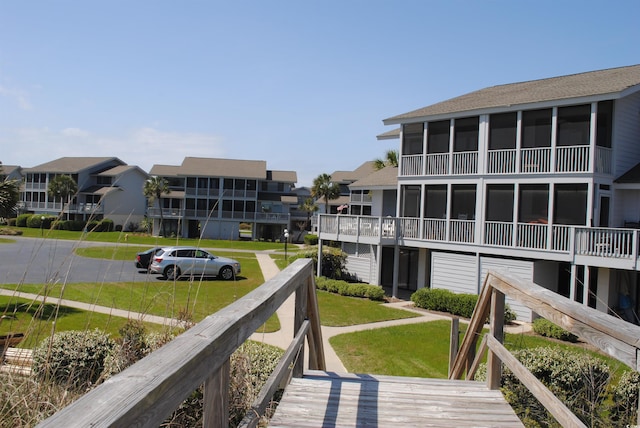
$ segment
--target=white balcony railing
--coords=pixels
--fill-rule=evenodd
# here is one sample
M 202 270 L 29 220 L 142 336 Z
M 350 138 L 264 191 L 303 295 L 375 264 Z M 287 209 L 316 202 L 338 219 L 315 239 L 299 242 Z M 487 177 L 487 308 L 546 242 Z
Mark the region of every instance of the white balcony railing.
M 521 153 L 520 172 L 527 173 L 550 172 L 551 160 L 551 147 L 544 147 L 542 148 L 525 148 L 521 149 Z
M 564 146 L 556 148 L 556 172 L 587 172 L 589 169 L 589 145 L 583 145 L 581 146 Z
M 517 149 L 504 149 L 502 150 L 490 150 L 487 154 L 487 173 L 492 174 L 510 174 L 516 172 Z
M 471 174 L 476 174 L 478 171 L 478 151 L 469 151 L 467 152 L 457 152 L 453 153 L 452 163 L 452 174 L 462 175 Z
M 471 243 L 475 241 L 475 220 L 463 220 L 451 219 L 450 222 L 450 232 L 449 240 L 453 242 L 458 242 Z
M 416 155 L 406 155 L 401 157 L 401 172 L 400 170 L 402 176 L 419 176 L 423 174 L 422 170 L 423 160 L 423 156 L 420 154 Z
M 446 241 L 447 221 L 444 219 L 425 219 L 423 223 L 423 239 L 427 240 L 436 241 Z
M 440 153 L 436 154 L 427 154 L 425 158 L 426 160 L 426 168 L 425 175 L 445 175 L 449 173 L 449 153 Z
M 499 246 L 511 246 L 513 243 L 513 234 L 514 226 L 512 222 L 487 221 L 485 224 L 485 229 L 484 242 L 486 245 Z
M 547 249 L 547 233 L 548 227 L 546 224 L 528 223 L 517 223 L 517 246 L 522 248 L 539 249 Z
M 479 224 L 474 220 L 450 219 L 428 219 L 335 215 L 321 214 L 319 218 L 321 239 L 336 239 L 348 242 L 358 242 L 360 238 L 366 237 L 369 241 L 379 239 L 381 245 L 390 240 L 416 240 L 446 242 L 453 244 L 473 244 L 486 246 L 561 253 L 573 256 L 606 258 L 617 259 L 612 263 L 619 263 L 623 260 L 634 261 L 640 271 L 640 229 L 606 228 L 594 228 L 583 226 L 559 225 L 550 225 L 542 223 L 521 223 L 490 221 Z M 476 236 L 476 227 L 482 227 L 482 238 Z

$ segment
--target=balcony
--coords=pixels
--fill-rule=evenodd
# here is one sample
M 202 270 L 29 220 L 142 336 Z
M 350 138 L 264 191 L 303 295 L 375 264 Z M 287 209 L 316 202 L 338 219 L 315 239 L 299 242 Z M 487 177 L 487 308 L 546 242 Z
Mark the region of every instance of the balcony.
M 575 173 L 588 172 L 592 170 L 589 144 L 578 146 L 558 146 L 553 151 L 551 147 L 489 150 L 486 155 L 485 174 Z M 401 156 L 400 169 L 400 176 L 416 176 L 465 175 L 482 173 L 478 164 L 478 152 L 456 152 L 452 153 L 423 154 Z M 603 147 L 596 147 L 595 156 L 594 172 L 604 174 L 612 174 L 612 149 Z
M 476 220 L 454 219 L 428 219 L 332 215 L 319 215 L 319 231 L 321 239 L 355 242 L 377 243 L 383 245 L 411 245 L 428 247 L 427 243 L 437 243 L 438 249 L 450 246 L 450 250 L 463 250 L 468 251 L 470 246 L 476 246 L 475 250 L 485 253 L 507 254 L 504 250 L 522 250 L 522 256 L 535 257 L 535 252 L 541 252 L 541 258 L 555 258 L 565 260 L 577 260 L 584 264 L 640 270 L 639 245 L 640 230 L 617 228 L 594 228 L 582 226 L 552 225 L 541 223 L 528 223 L 487 221 L 482 224 Z

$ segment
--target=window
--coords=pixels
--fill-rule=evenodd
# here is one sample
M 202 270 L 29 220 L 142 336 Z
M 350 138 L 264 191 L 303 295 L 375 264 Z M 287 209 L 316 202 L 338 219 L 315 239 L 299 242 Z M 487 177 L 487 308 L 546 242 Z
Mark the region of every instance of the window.
M 415 123 L 413 124 L 407 124 L 403 125 L 403 131 L 402 154 L 404 155 L 421 154 L 423 151 L 423 139 L 424 123 Z
M 410 185 L 401 187 L 402 201 L 402 217 L 419 217 L 420 213 L 419 211 L 420 203 L 420 185 Z
M 547 184 L 524 184 L 520 186 L 519 211 L 519 222 L 524 223 L 548 223 L 548 211 L 549 189 Z
M 450 126 L 450 120 L 443 120 L 445 121 L 430 122 L 428 123 L 427 138 L 427 153 L 432 154 L 449 152 Z
M 596 141 L 597 146 L 611 148 L 612 135 L 613 107 L 613 101 L 611 100 L 599 102 L 597 106 L 597 118 Z
M 196 178 L 194 177 L 188 177 L 186 180 L 186 187 L 189 188 L 195 188 L 196 186 Z
M 555 195 L 554 202 L 554 223 L 566 225 L 586 225 L 587 209 L 587 184 L 556 184 L 554 191 Z
M 486 221 L 507 222 L 513 222 L 514 204 L 514 186 L 510 184 L 498 184 L 496 185 L 487 185 L 486 212 Z
M 446 219 L 447 194 L 447 186 L 444 185 L 425 186 L 425 218 L 436 219 Z
M 201 189 L 207 189 L 208 187 L 208 178 L 198 178 L 198 188 Z
M 112 177 L 110 176 L 98 176 L 97 179 L 97 184 L 100 185 L 111 185 L 112 183 Z
M 476 193 L 476 185 L 452 185 L 451 215 L 451 219 L 471 220 L 475 219 Z
M 552 109 L 543 109 L 541 110 L 537 110 L 523 111 L 522 116 L 522 147 L 526 148 L 547 147 L 551 147 L 551 133 Z
M 513 113 L 491 114 L 489 122 L 489 150 L 494 150 L 515 149 L 516 145 L 517 121 L 517 112 L 511 112 Z
M 454 126 L 454 151 L 459 152 L 478 151 L 478 141 L 479 119 L 478 117 L 470 117 L 472 118 L 455 119 Z
M 589 145 L 590 141 L 590 120 L 591 106 L 588 104 L 584 105 L 563 107 L 558 108 L 557 119 L 557 146 L 564 146 Z

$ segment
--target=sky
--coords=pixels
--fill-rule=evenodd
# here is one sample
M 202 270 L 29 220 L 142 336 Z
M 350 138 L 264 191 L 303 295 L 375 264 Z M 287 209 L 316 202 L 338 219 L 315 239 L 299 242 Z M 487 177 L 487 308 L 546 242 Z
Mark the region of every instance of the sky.
M 398 140 L 377 140 L 376 136 L 393 129 L 382 124 L 384 119 L 486 87 L 640 63 L 640 0 L 534 0 L 439 1 L 423 0 L 236 0 L 232 1 L 104 0 L 0 0 L 0 163 L 31 167 L 65 156 L 113 156 L 148 172 L 154 164 L 179 165 L 186 156 L 266 161 L 268 170 L 297 171 L 298 186 L 309 186 L 319 174 L 353 170 L 367 161 L 383 157 L 388 149 L 398 149 Z

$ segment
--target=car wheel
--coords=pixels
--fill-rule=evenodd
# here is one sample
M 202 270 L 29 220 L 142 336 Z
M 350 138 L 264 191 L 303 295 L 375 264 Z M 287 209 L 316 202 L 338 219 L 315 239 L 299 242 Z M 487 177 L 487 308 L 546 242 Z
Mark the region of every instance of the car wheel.
M 180 275 L 180 270 L 177 266 L 172 265 L 168 267 L 164 270 L 164 275 L 167 280 L 173 280 L 177 279 Z
M 227 280 L 231 280 L 234 276 L 232 268 L 228 266 L 224 266 L 219 272 L 219 275 L 222 279 Z

